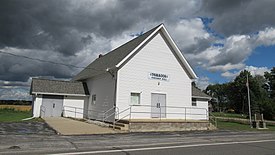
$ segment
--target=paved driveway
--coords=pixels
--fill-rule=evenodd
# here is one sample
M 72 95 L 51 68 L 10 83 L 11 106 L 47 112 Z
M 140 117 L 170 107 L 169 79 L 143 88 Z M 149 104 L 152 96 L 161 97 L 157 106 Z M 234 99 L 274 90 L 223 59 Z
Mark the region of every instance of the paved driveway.
M 124 131 L 114 130 L 113 129 L 106 127 L 102 127 L 97 125 L 84 122 L 71 119 L 62 117 L 46 117 L 44 118 L 43 118 L 47 123 L 50 126 L 58 132 L 59 134 L 64 135 L 73 135 L 92 134 L 108 134 L 117 133 L 121 133 Z
M 27 121 L 25 122 L 18 122 L 0 123 L 0 135 L 6 135 L 11 134 L 16 135 L 31 134 L 35 134 L 52 135 L 57 133 L 44 122 L 33 122 Z

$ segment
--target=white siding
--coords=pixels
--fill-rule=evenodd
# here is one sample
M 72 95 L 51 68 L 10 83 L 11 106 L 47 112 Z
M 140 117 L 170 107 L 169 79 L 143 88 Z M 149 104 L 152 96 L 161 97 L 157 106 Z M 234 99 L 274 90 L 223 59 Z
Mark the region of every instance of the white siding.
M 161 34 L 159 33 L 146 45 L 128 62 L 118 71 L 117 96 L 117 105 L 121 111 L 124 109 L 129 107 L 130 103 L 130 92 L 141 92 L 141 105 L 147 105 L 151 106 L 151 93 L 157 93 L 166 94 L 166 106 L 191 107 L 191 80 L 188 76 L 175 56 L 164 40 Z M 149 72 L 163 73 L 169 75 L 169 82 L 164 81 L 154 80 L 148 79 Z M 131 110 L 140 112 L 145 111 L 150 112 L 150 107 L 136 106 Z M 133 114 L 131 118 L 150 118 L 150 114 Z M 183 115 L 171 114 L 167 114 L 167 118 L 183 118 Z M 169 113 L 178 112 L 177 108 L 167 108 L 166 112 Z M 120 115 L 120 118 L 126 115 L 128 113 L 126 112 Z
M 84 115 L 83 115 L 85 111 L 84 110 L 85 102 L 87 102 L 88 98 L 89 97 L 85 97 L 69 96 L 64 96 L 63 105 L 64 110 L 63 111 L 63 116 L 66 117 L 80 118 L 84 118 Z
M 208 100 L 206 99 L 198 99 L 197 97 L 196 101 L 197 105 L 196 107 L 200 109 L 195 109 L 192 111 L 194 115 L 191 115 L 189 119 L 192 119 L 190 118 L 197 120 L 207 120 L 208 118 Z M 199 115 L 196 115 L 197 114 Z
M 40 109 L 42 104 L 42 96 L 40 95 L 36 95 L 38 96 L 33 95 L 33 101 L 32 105 L 33 103 L 32 107 L 33 117 L 40 117 L 40 111 L 41 113 Z
M 63 106 L 65 106 L 65 107 L 65 112 L 64 110 L 63 115 L 66 117 L 70 117 L 83 118 L 83 110 L 85 105 L 87 105 L 88 99 L 88 97 L 84 97 L 70 96 L 65 96 L 63 102 Z M 33 95 L 33 103 L 32 107 L 33 117 L 40 117 L 41 115 L 41 111 L 45 110 L 46 109 L 41 109 L 42 101 L 42 95 L 36 95 L 38 96 Z M 72 108 L 73 107 L 77 107 L 77 113 L 75 116 L 75 108 Z M 68 107 L 66 107 L 66 106 L 70 106 L 70 108 Z M 85 114 L 85 111 L 84 112 Z
M 88 105 L 89 112 L 88 117 L 92 119 L 97 119 L 102 120 L 103 116 L 103 113 L 108 110 L 114 106 L 114 102 L 115 84 L 115 79 L 108 73 L 101 75 L 91 78 L 86 81 L 87 83 L 90 94 Z M 96 95 L 96 100 L 94 105 L 92 102 L 92 96 L 95 95 Z M 105 115 L 108 115 L 114 112 L 113 110 L 110 110 L 108 114 Z M 110 119 L 108 120 L 111 120 L 111 116 Z

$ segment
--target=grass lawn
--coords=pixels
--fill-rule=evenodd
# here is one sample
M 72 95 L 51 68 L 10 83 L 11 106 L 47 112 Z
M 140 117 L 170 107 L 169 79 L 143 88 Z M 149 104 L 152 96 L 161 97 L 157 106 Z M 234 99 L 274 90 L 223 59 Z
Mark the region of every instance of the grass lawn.
M 267 123 L 267 128 L 269 128 L 264 130 L 262 129 L 258 129 L 250 128 L 250 126 L 249 125 L 232 122 L 229 122 L 218 120 L 218 128 L 220 129 L 231 130 L 246 131 L 275 131 L 275 126 L 269 125 Z
M 5 108 L 4 109 L 0 109 L 0 122 L 18 122 L 25 118 L 28 118 L 32 116 L 31 111 L 17 111 L 13 109 L 9 109 Z
M 231 113 L 217 112 L 212 112 L 212 114 L 216 117 L 224 117 L 237 118 L 241 118 L 246 119 L 247 117 L 247 115 L 243 114 L 244 115 L 240 114 Z

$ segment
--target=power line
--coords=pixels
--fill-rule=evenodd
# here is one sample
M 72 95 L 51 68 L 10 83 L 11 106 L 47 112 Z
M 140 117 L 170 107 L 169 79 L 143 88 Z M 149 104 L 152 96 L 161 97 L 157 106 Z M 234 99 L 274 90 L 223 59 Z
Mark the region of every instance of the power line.
M 1 51 L 0 52 L 0 53 L 9 55 L 17 57 L 19 57 L 35 61 L 39 61 L 41 62 L 53 64 L 57 65 L 61 65 L 63 66 L 77 68 L 86 69 L 90 69 L 99 71 L 103 71 L 95 68 L 85 67 L 77 66 L 69 64 L 62 63 L 50 61 L 37 58 L 28 57 L 28 56 L 19 55 L 7 52 Z

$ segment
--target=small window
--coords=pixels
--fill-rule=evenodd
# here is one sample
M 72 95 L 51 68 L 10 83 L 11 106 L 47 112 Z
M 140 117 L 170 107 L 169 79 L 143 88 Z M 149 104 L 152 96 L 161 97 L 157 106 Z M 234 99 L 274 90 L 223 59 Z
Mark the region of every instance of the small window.
M 96 94 L 92 95 L 92 103 L 95 104 L 96 102 L 96 95 L 94 95 Z
M 197 100 L 194 98 L 192 98 L 192 106 L 197 106 Z
M 140 105 L 140 93 L 131 93 L 131 105 Z

